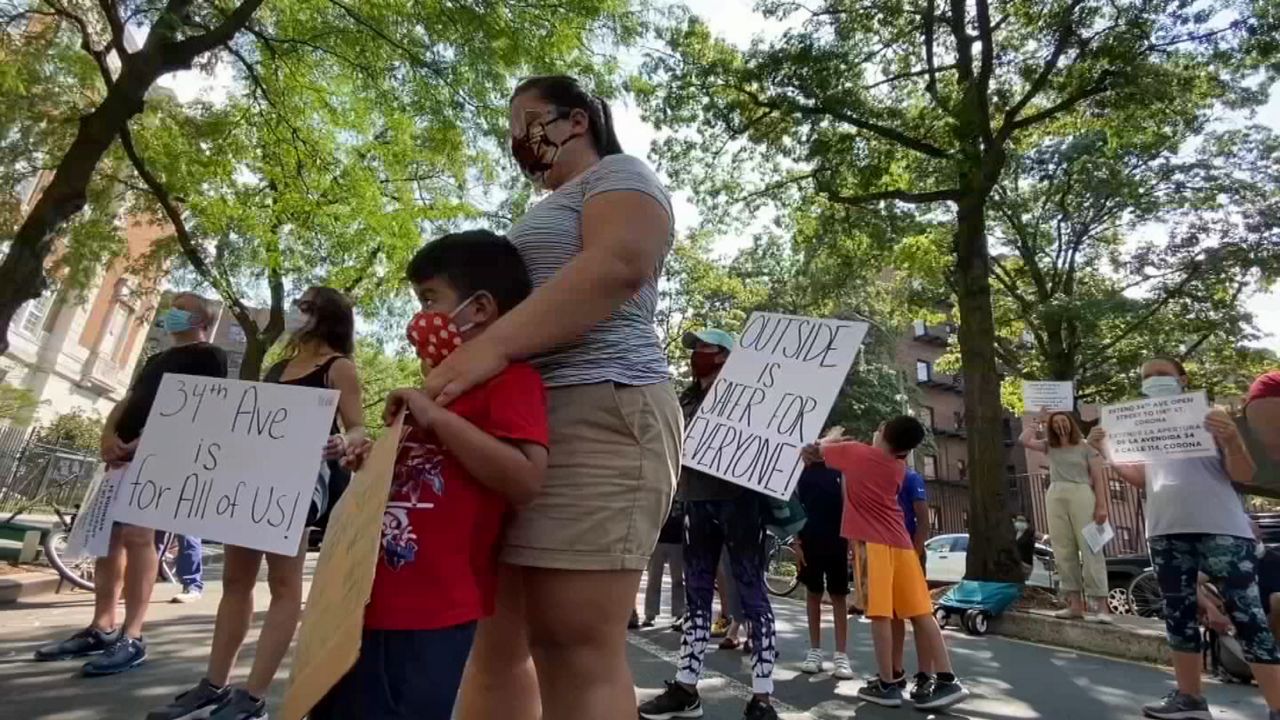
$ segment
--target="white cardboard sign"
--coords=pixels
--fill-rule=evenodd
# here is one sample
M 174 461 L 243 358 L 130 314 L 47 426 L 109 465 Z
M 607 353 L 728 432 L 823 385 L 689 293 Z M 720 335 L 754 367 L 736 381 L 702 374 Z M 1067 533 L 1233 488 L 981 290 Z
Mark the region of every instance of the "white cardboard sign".
M 685 466 L 781 499 L 789 499 L 802 468 L 799 449 L 817 439 L 869 327 L 865 322 L 812 318 L 757 312 L 749 318 L 727 361 L 685 432 L 682 461 Z
M 1195 391 L 1178 395 L 1145 399 L 1104 407 L 1102 411 L 1102 425 L 1106 430 L 1112 458 L 1117 463 L 1140 463 L 1162 460 L 1217 456 L 1218 449 L 1211 435 L 1204 427 L 1204 420 L 1210 409 L 1205 391 Z
M 171 374 L 164 375 L 133 462 L 125 473 L 116 504 L 116 520 L 279 554 L 297 554 L 339 396 L 334 390 Z
M 87 490 L 79 508 L 75 522 L 68 536 L 65 555 L 68 562 L 88 557 L 98 558 L 108 555 L 111 532 L 115 519 L 114 514 L 122 479 L 128 467 L 110 468 L 98 475 Z
M 1042 408 L 1052 412 L 1057 411 L 1070 412 L 1074 410 L 1074 384 L 1070 381 L 1023 381 L 1024 412 L 1032 414 L 1038 413 Z

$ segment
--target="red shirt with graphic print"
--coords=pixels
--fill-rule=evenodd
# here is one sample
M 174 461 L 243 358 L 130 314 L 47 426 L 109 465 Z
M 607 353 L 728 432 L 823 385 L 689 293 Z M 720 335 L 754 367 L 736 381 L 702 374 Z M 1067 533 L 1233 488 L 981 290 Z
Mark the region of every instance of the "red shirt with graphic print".
M 378 563 L 371 597 L 366 609 L 365 628 L 383 630 L 427 630 L 453 626 L 483 618 L 493 613 L 498 556 L 505 517 L 510 505 L 501 494 L 478 483 L 429 429 L 406 427 L 396 460 L 391 493 L 384 516 Z M 537 371 L 527 364 L 513 364 L 493 379 L 455 399 L 449 409 L 496 438 L 513 442 L 548 444 L 545 388 Z

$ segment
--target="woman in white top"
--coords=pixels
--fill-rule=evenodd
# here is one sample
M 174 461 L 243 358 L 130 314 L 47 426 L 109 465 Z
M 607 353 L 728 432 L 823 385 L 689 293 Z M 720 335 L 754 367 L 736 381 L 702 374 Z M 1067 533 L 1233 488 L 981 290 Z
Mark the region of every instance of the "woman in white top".
M 1161 720 L 1212 720 L 1201 686 L 1201 636 L 1197 615 L 1197 580 L 1201 572 L 1221 588 L 1237 636 L 1270 709 L 1270 720 L 1280 720 L 1280 656 L 1261 603 L 1257 582 L 1258 544 L 1241 500 L 1232 483 L 1249 484 L 1256 468 L 1234 422 L 1222 409 L 1212 409 L 1203 422 L 1219 449 L 1216 456 L 1159 460 L 1143 463 L 1113 465 L 1126 481 L 1146 490 L 1147 537 L 1163 598 L 1166 629 L 1173 656 L 1177 688 L 1164 699 L 1143 707 L 1144 716 Z M 1185 392 L 1189 379 L 1180 361 L 1156 357 L 1142 366 L 1143 394 L 1149 397 L 1173 397 Z M 1088 438 L 1110 461 L 1105 429 L 1097 427 Z
M 1100 552 L 1094 552 L 1083 539 L 1082 533 L 1087 526 L 1106 523 L 1109 515 L 1109 498 L 1101 457 L 1087 444 L 1075 419 L 1067 412 L 1050 413 L 1042 409 L 1037 423 L 1026 427 L 1018 441 L 1024 448 L 1048 455 L 1051 483 L 1046 495 L 1047 523 L 1055 560 L 1069 607 L 1056 615 L 1063 618 L 1082 618 L 1094 622 L 1111 622 L 1106 601 L 1108 591 L 1105 558 Z M 1044 435 L 1036 438 L 1037 428 Z

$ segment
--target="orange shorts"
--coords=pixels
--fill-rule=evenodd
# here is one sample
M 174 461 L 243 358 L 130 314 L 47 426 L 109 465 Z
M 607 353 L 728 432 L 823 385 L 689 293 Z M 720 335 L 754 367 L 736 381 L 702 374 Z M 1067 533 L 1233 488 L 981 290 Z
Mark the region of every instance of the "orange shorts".
M 873 543 L 866 543 L 866 556 L 867 596 L 866 617 L 871 618 L 887 618 L 908 619 L 933 613 L 933 605 L 919 557 L 913 549 L 899 548 Z

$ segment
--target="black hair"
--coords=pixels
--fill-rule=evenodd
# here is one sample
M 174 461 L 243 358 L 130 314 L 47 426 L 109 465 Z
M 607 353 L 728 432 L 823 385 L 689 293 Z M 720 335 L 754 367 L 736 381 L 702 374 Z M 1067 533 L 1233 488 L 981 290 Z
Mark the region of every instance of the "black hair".
M 882 439 L 888 444 L 894 455 L 904 457 L 918 446 L 925 439 L 925 429 L 919 421 L 912 417 L 904 415 L 893 418 L 885 423 L 881 432 Z
M 586 91 L 575 77 L 561 75 L 527 77 L 517 85 L 512 94 L 512 99 L 528 92 L 536 92 L 539 97 L 547 102 L 565 110 L 581 109 L 588 115 L 590 128 L 590 135 L 594 149 L 601 157 L 623 153 L 616 134 L 609 105 L 605 100 Z
M 352 355 L 356 349 L 354 339 L 355 333 L 353 303 L 343 292 L 324 286 L 315 286 L 308 289 L 304 295 L 310 302 L 308 323 L 291 339 L 289 354 L 296 354 L 299 344 L 310 341 L 323 343 L 333 350 L 346 356 Z
M 469 230 L 443 236 L 424 245 L 411 259 L 406 269 L 406 277 L 411 283 L 418 284 L 437 277 L 445 279 L 462 299 L 479 292 L 486 292 L 492 296 L 500 313 L 506 313 L 525 299 L 533 289 L 526 265 L 516 249 L 506 237 L 484 230 Z

